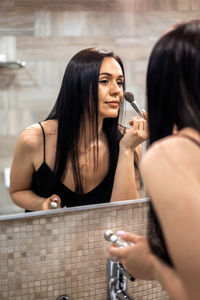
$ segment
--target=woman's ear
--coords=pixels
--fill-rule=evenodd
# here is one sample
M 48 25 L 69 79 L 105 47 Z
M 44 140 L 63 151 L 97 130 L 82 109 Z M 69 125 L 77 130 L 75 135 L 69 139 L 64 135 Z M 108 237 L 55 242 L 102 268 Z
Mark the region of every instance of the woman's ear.
M 172 133 L 175 134 L 177 134 L 179 130 L 178 131 L 177 125 L 174 125 Z

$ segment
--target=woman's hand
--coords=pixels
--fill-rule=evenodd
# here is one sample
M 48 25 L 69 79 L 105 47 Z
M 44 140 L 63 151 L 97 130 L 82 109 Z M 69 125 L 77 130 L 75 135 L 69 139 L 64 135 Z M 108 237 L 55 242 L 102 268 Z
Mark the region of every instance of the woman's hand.
M 154 273 L 154 263 L 157 258 L 153 255 L 150 249 L 146 238 L 131 233 L 125 232 L 118 232 L 118 235 L 122 237 L 126 241 L 132 242 L 134 245 L 119 248 L 112 244 L 109 251 L 111 255 L 116 257 L 122 265 L 126 267 L 127 271 L 131 274 L 137 279 L 150 280 L 155 280 Z
M 59 196 L 55 194 L 52 195 L 43 202 L 42 206 L 42 210 L 50 210 L 51 208 L 50 204 L 52 203 L 50 202 L 54 202 L 58 204 L 58 208 L 62 207 L 61 206 L 61 200 Z
M 148 112 L 143 111 L 145 118 L 139 117 L 135 117 L 129 122 L 130 128 L 126 130 L 124 135 L 120 142 L 120 147 L 124 148 L 125 149 L 134 151 L 135 148 L 140 144 L 147 139 L 149 135 L 148 132 L 148 123 L 147 118 L 148 120 L 147 113 Z

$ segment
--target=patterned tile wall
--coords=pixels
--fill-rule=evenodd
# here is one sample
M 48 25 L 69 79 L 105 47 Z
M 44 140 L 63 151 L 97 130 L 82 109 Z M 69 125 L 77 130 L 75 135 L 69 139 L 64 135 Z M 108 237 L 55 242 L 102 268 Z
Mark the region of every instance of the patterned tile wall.
M 9 220 L 0 222 L 0 300 L 9 300 L 13 299 L 20 300 L 56 300 L 59 295 L 63 294 L 67 294 L 71 300 L 107 300 L 106 262 L 109 256 L 108 252 L 109 242 L 104 240 L 104 234 L 105 230 L 110 229 L 115 232 L 121 229 L 134 232 L 142 235 L 146 234 L 148 202 L 136 203 L 126 201 L 116 204 L 100 205 L 95 208 L 87 208 L 83 210 L 59 212 L 53 214 L 49 213 L 45 215 L 30 217 L 26 214 L 24 218 Z M 135 300 L 167 300 L 168 298 L 158 283 L 147 281 L 137 280 L 128 284 L 128 293 L 133 296 Z

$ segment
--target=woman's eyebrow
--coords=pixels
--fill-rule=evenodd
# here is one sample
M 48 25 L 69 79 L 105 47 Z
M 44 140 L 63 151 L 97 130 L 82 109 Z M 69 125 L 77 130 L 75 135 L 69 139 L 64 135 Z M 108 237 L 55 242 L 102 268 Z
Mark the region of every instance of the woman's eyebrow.
M 114 75 L 112 74 L 107 72 L 103 72 L 98 75 L 100 76 L 105 75 L 111 77 Z M 119 75 L 118 78 L 124 78 L 124 76 L 123 75 Z

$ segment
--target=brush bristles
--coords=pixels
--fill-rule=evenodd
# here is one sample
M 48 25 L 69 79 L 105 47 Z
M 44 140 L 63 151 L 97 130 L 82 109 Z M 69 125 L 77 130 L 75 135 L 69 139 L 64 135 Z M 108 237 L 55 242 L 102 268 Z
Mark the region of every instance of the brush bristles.
M 131 103 L 134 101 L 134 97 L 133 93 L 127 91 L 127 92 L 124 93 L 124 97 L 126 101 L 127 100 L 130 104 Z

